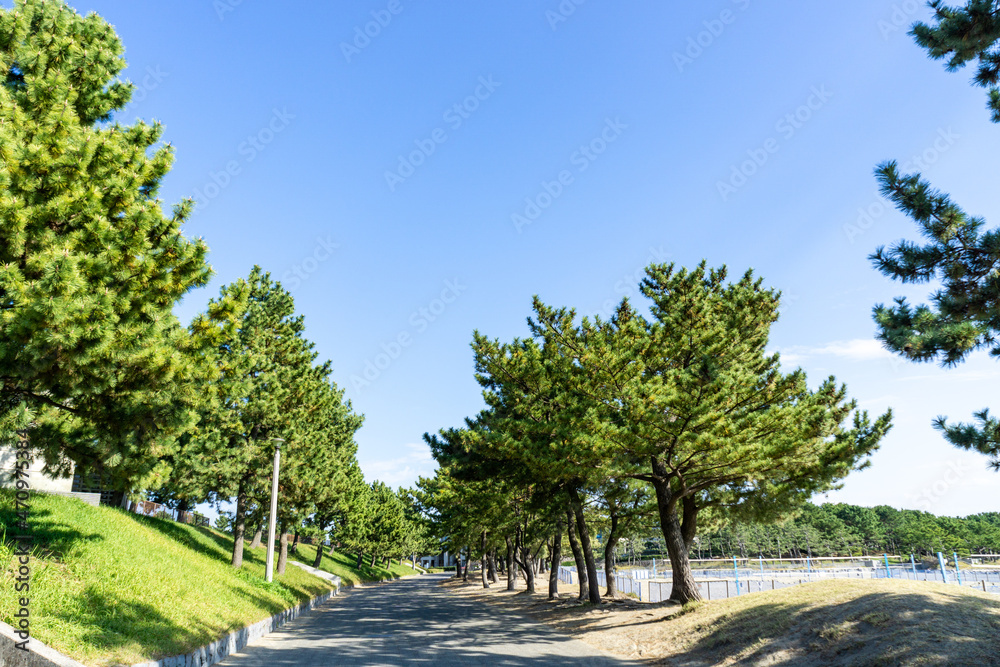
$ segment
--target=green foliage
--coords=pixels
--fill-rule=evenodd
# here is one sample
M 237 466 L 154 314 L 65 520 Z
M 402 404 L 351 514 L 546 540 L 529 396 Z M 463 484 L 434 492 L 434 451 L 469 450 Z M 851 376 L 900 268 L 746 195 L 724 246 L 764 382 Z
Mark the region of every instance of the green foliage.
M 219 531 L 225 533 L 231 531 L 232 521 L 232 513 L 228 512 L 219 512 L 219 513 L 213 525 L 214 528 Z
M 164 215 L 156 193 L 174 158 L 170 146 L 158 146 L 162 125 L 111 123 L 112 115 L 126 106 L 134 87 L 115 78 L 125 65 L 122 46 L 111 26 L 94 14 L 81 17 L 59 0 L 16 0 L 13 9 L 0 9 L 0 268 L 0 439 L 9 440 L 17 430 L 29 428 L 32 445 L 43 454 L 50 473 L 66 473 L 71 460 L 84 470 L 101 470 L 122 489 L 162 481 L 167 469 L 162 459 L 175 449 L 177 436 L 192 425 L 198 397 L 192 386 L 198 373 L 187 353 L 187 337 L 170 309 L 191 288 L 205 284 L 209 276 L 204 242 L 184 239 L 180 230 L 192 207 L 188 200 L 174 207 L 171 216 Z
M 1000 4 L 994 0 L 971 0 L 961 7 L 950 7 L 941 0 L 932 0 L 929 4 L 934 10 L 934 24 L 916 23 L 911 32 L 917 43 L 926 50 L 931 58 L 938 59 L 947 58 L 947 71 L 956 71 L 971 61 L 977 61 L 977 70 L 973 83 L 988 90 L 989 101 L 987 107 L 991 112 L 993 122 L 1000 122 L 1000 89 L 997 85 L 1000 78 L 1000 50 L 995 43 L 1000 37 Z
M 962 518 L 938 516 L 923 511 L 901 510 L 886 506 L 867 508 L 843 503 L 815 505 L 807 502 L 793 518 L 774 524 L 731 522 L 699 533 L 697 546 L 700 557 L 755 557 L 856 556 L 887 553 L 904 555 L 932 556 L 939 551 L 949 554 L 954 551 L 964 555 L 975 553 L 1000 553 L 1000 513 L 983 513 Z
M 304 337 L 304 318 L 296 315 L 292 296 L 258 267 L 254 267 L 248 278 L 223 287 L 219 298 L 210 302 L 207 312 L 194 320 L 190 331 L 205 365 L 215 367 L 215 374 L 205 385 L 200 424 L 184 437 L 183 445 L 173 460 L 174 475 L 171 486 L 180 494 L 195 501 L 236 498 L 234 534 L 242 537 L 251 508 L 269 507 L 270 483 L 275 437 L 283 438 L 281 472 L 279 476 L 279 524 L 289 531 L 311 516 L 324 532 L 347 501 L 347 473 L 354 462 L 356 447 L 353 437 L 362 422 L 330 378 L 330 362 L 317 365 L 313 344 Z M 237 538 L 233 561 L 238 567 L 242 541 Z
M 940 282 L 940 287 L 930 295 L 931 304 L 911 307 L 904 298 L 896 298 L 894 306 L 877 305 L 874 310 L 879 339 L 891 350 L 913 361 L 940 360 L 944 366 L 954 366 L 975 350 L 988 349 L 991 356 L 1000 356 L 997 334 L 1000 329 L 1000 230 L 984 228 L 984 219 L 968 215 L 944 193 L 935 190 L 917 174 L 900 174 L 894 161 L 881 164 L 875 172 L 883 194 L 916 223 L 927 243 L 922 245 L 903 239 L 887 250 L 881 246 L 869 257 L 880 273 L 905 283 Z M 911 33 L 932 58 L 948 57 L 947 68 L 953 72 L 973 60 L 979 61 L 975 84 L 988 89 L 993 122 L 1000 122 L 1000 46 L 1000 6 L 995 0 L 971 0 L 962 7 L 949 7 L 940 0 L 929 2 L 935 13 L 935 25 L 916 23 Z M 977 423 L 949 424 L 944 416 L 933 423 L 953 446 L 986 454 L 995 469 L 1000 469 L 1000 423 L 984 408 L 974 414 Z

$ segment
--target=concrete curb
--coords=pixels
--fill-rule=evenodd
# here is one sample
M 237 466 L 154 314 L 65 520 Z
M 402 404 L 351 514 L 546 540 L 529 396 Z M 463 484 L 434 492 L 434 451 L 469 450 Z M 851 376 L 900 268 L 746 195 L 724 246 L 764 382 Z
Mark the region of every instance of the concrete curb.
M 339 594 L 341 587 L 341 581 L 339 577 L 323 572 L 322 578 L 334 584 L 335 590 L 320 595 L 295 607 L 287 609 L 261 621 L 233 632 L 216 641 L 187 654 L 168 657 L 157 660 L 135 664 L 131 667 L 208 667 L 241 650 L 249 643 L 275 630 L 289 621 L 325 602 L 332 596 Z M 294 562 L 288 561 L 308 571 L 313 569 Z M 313 573 L 320 572 L 314 569 Z
M 86 667 L 80 663 L 60 653 L 36 639 L 32 638 L 28 640 L 27 651 L 16 648 L 15 644 L 21 641 L 14 628 L 7 624 L 0 622 L 0 667 Z

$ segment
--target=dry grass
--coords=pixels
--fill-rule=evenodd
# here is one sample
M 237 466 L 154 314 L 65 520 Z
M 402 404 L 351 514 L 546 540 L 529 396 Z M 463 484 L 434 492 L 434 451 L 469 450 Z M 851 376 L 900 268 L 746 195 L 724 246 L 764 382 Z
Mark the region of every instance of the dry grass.
M 894 580 L 829 580 L 762 593 L 680 607 L 673 603 L 641 603 L 629 598 L 596 606 L 577 602 L 575 586 L 561 585 L 562 600 L 547 601 L 547 581 L 540 581 L 536 595 L 506 592 L 504 581 L 486 591 L 477 582 L 447 582 L 456 593 L 480 598 L 515 612 L 527 614 L 604 650 L 649 664 L 691 667 L 710 665 L 959 665 L 1000 664 L 1000 597 L 952 585 Z

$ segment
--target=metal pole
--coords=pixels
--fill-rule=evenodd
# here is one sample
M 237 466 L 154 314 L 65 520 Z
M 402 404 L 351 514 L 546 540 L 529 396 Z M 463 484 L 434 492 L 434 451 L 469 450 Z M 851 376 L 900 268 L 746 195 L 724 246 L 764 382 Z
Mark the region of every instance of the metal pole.
M 958 584 L 961 585 L 961 578 L 958 559 L 957 552 L 953 552 L 953 556 L 955 561 L 955 566 L 957 581 Z
M 267 552 L 266 561 L 266 582 L 272 582 L 273 578 L 274 550 L 275 529 L 277 508 L 278 477 L 280 462 L 280 449 L 281 445 L 284 441 L 279 438 L 275 438 L 271 441 L 275 444 L 273 468 L 271 499 L 271 505 L 269 519 Z
M 944 562 L 942 552 L 938 551 L 937 554 L 939 562 L 939 566 L 942 574 L 943 583 L 948 583 L 947 573 Z
M 886 570 L 887 578 L 892 578 L 891 572 L 889 568 L 889 564 L 887 554 L 884 553 L 885 566 Z
M 738 566 L 736 557 L 734 555 L 733 559 L 735 575 L 736 587 L 737 596 L 741 595 L 740 594 L 740 587 Z
M 916 571 L 914 555 L 911 552 L 911 567 L 914 577 L 915 581 L 917 578 L 917 571 Z

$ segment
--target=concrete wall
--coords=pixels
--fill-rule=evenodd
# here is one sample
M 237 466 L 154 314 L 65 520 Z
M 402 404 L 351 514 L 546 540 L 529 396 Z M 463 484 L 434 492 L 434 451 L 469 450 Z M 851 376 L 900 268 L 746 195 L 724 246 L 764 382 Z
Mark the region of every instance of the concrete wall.
M 54 479 L 41 473 L 43 462 L 40 456 L 34 459 L 27 470 L 29 475 L 28 482 L 32 491 L 42 491 L 68 493 L 72 491 L 72 477 Z M 0 486 L 5 487 L 13 486 L 12 474 L 15 468 L 16 456 L 16 450 L 12 447 L 0 446 Z

